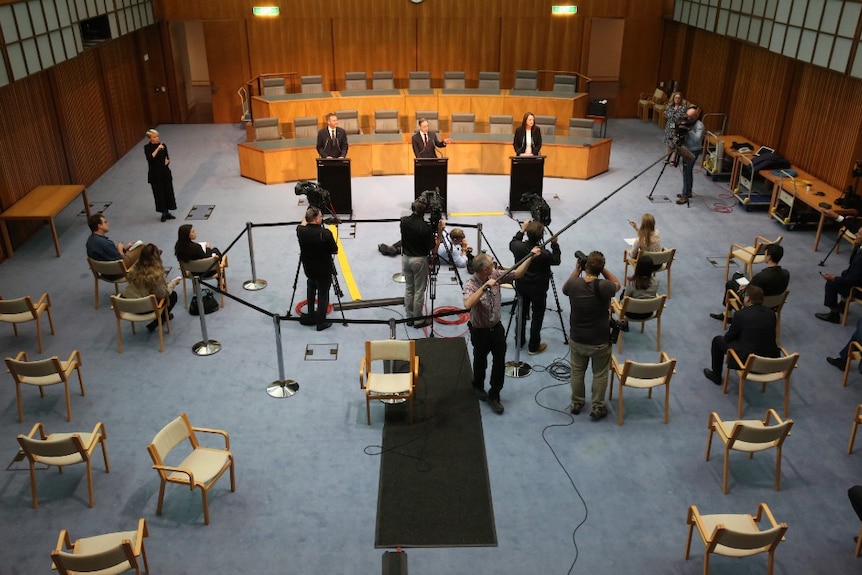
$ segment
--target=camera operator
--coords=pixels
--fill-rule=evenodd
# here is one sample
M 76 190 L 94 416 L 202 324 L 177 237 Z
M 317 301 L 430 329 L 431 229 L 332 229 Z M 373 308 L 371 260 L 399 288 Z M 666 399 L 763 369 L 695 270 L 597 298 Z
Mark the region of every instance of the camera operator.
M 435 241 L 438 231 L 442 230 L 446 222 L 440 218 L 436 228 L 424 220 L 424 216 L 428 209 L 428 205 L 425 196 L 421 196 L 413 202 L 411 215 L 401 218 L 400 226 L 401 232 L 402 270 L 405 280 L 405 292 L 404 301 L 407 324 L 416 328 L 424 328 L 431 324 L 430 319 L 415 321 L 414 318 L 423 315 L 425 294 L 429 270 L 429 256 L 435 247 Z
M 570 306 L 571 400 L 569 409 L 572 414 L 579 414 L 585 405 L 585 374 L 588 363 L 592 360 L 591 420 L 598 421 L 606 416 L 605 393 L 607 388 L 609 364 L 611 355 L 609 309 L 611 298 L 620 288 L 620 283 L 614 274 L 605 268 L 605 258 L 601 252 L 593 251 L 585 258 L 581 252 L 576 252 L 577 262 L 575 270 L 562 287 L 563 293 L 569 297 Z
M 678 195 L 677 204 L 682 205 L 688 205 L 692 196 L 693 172 L 697 159 L 701 152 L 704 128 L 703 123 L 699 120 L 700 110 L 697 106 L 690 106 L 686 113 L 686 118 L 678 125 L 677 132 L 679 139 L 678 151 L 683 163 L 683 184 L 682 193 Z
M 495 413 L 502 414 L 505 410 L 500 401 L 500 392 L 503 388 L 505 372 L 506 338 L 505 330 L 501 322 L 501 311 L 502 305 L 499 281 L 505 277 L 521 278 L 530 266 L 532 260 L 540 254 L 540 248 L 534 247 L 530 252 L 531 257 L 525 259 L 514 271 L 495 268 L 494 261 L 488 254 L 481 253 L 472 260 L 475 272 L 463 286 L 464 307 L 470 310 L 470 320 L 468 324 L 473 352 L 473 375 L 472 384 L 477 398 L 481 401 L 487 400 L 490 407 Z M 492 356 L 492 363 L 489 392 L 484 391 L 484 381 L 488 362 L 487 357 L 490 352 Z
M 561 265 L 561 252 L 556 235 L 550 239 L 551 251 L 542 249 L 523 277 L 515 282 L 515 287 L 522 301 L 520 334 L 522 339 L 519 343 L 522 347 L 525 340 L 527 313 L 528 308 L 532 318 L 529 335 L 528 354 L 533 355 L 543 352 L 547 348 L 547 344 L 541 341 L 541 330 L 547 302 L 547 292 L 552 274 L 551 266 Z M 532 249 L 541 243 L 545 228 L 542 222 L 534 220 L 526 220 L 510 242 L 509 248 L 517 262 L 530 253 Z
M 333 325 L 325 319 L 329 305 L 329 292 L 332 282 L 333 266 L 332 255 L 338 253 L 338 247 L 331 232 L 322 225 L 322 211 L 314 206 L 309 206 L 301 223 L 297 228 L 297 236 L 300 248 L 300 257 L 307 280 L 307 324 L 316 325 L 317 331 L 322 331 Z M 317 302 L 317 309 L 315 314 L 315 298 Z M 306 320 L 301 322 L 306 325 Z

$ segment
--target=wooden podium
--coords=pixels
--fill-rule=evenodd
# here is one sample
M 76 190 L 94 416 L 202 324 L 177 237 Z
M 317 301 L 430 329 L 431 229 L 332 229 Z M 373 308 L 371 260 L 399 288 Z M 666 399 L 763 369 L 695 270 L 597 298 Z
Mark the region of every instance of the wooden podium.
M 519 211 L 530 211 L 530 206 L 520 201 L 521 196 L 526 193 L 533 193 L 541 196 L 543 188 L 544 168 L 544 156 L 515 156 L 510 158 L 511 162 L 510 177 L 509 200 L 508 208 L 510 212 Z
M 350 159 L 344 158 L 317 158 L 317 180 L 321 187 L 330 192 L 332 202 L 335 213 L 352 215 L 352 202 L 351 169 Z
M 418 198 L 422 191 L 438 189 L 442 200 L 442 212 L 448 213 L 447 202 L 447 189 L 448 157 L 440 157 L 438 158 L 414 158 L 414 199 Z

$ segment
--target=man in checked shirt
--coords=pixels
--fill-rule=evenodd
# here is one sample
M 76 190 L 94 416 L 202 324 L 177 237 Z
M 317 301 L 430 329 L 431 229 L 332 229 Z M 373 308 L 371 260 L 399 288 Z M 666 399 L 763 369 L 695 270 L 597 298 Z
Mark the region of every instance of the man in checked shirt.
M 541 253 L 541 248 L 537 246 L 531 250 L 530 255 L 516 269 L 496 269 L 492 258 L 484 253 L 478 255 L 473 259 L 474 273 L 464 285 L 464 307 L 470 310 L 469 328 L 473 350 L 473 388 L 478 399 L 487 401 L 492 411 L 501 415 L 505 410 L 500 401 L 500 392 L 504 384 L 506 347 L 505 330 L 501 323 L 501 293 L 499 283 L 501 279 L 518 279 L 523 276 L 533 259 Z M 492 356 L 492 363 L 489 392 L 484 391 L 484 381 L 490 352 Z

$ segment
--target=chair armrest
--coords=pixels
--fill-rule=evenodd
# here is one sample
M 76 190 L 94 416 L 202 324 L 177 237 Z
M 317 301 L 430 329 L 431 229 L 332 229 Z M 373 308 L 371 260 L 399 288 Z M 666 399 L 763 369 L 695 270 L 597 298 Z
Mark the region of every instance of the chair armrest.
M 755 518 L 755 522 L 759 522 L 764 515 L 770 523 L 772 528 L 779 526 L 772 513 L 765 502 L 761 502 L 758 506 L 757 514 Z
M 25 361 L 23 362 L 29 361 L 28 358 L 26 351 L 19 351 L 15 358 L 14 357 L 15 361 Z M 8 373 L 8 368 L 7 371 Z
M 770 239 L 763 236 L 758 235 L 755 239 L 755 243 L 756 245 L 761 244 L 767 244 L 774 243 Z
M 359 374 L 360 385 L 360 389 L 365 389 L 365 382 L 367 373 L 365 367 L 366 361 L 364 356 L 361 360 Z
M 136 557 L 140 555 L 142 551 L 143 547 L 143 539 L 149 535 L 147 526 L 145 518 L 140 518 L 136 532 L 136 541 L 134 549 L 134 554 Z
M 225 442 L 225 450 L 230 450 L 229 439 L 229 434 L 224 430 L 217 429 L 213 428 L 208 428 L 192 426 L 192 430 L 196 432 L 207 433 L 209 434 L 220 435 L 224 438 Z
M 86 451 L 90 452 L 94 445 L 98 443 L 99 441 L 107 438 L 105 427 L 103 422 L 97 422 L 94 427 L 90 437 L 89 443 L 86 445 L 84 447 Z
M 82 365 L 82 361 L 81 359 L 80 352 L 77 350 L 73 350 L 70 355 L 68 361 L 67 359 L 67 363 L 71 363 L 74 361 L 78 366 Z
M 851 342 L 850 343 L 850 353 L 857 353 L 862 354 L 862 346 L 859 342 L 853 341 Z
M 42 294 L 38 300 L 33 304 L 37 307 L 43 303 L 47 303 L 47 306 L 50 307 L 51 303 L 49 294 L 47 292 Z
M 419 358 L 418 356 L 414 356 L 414 360 L 413 373 L 414 378 L 418 379 L 419 373 Z M 414 380 L 414 384 L 415 386 L 415 382 Z
M 783 421 L 777 412 L 773 408 L 767 409 L 767 412 L 764 421 L 764 425 L 770 425 L 770 421 L 774 421 L 775 423 L 781 425 Z
M 190 488 L 193 492 L 195 484 L 194 477 L 192 472 L 186 469 L 178 467 L 173 466 L 169 466 L 158 464 L 154 464 L 152 468 L 160 471 L 171 472 L 176 472 L 184 474 L 188 476 L 190 484 Z
M 611 306 L 612 312 L 618 315 L 618 316 L 621 314 L 622 310 L 622 306 L 619 300 L 616 296 L 614 296 L 611 301 Z
M 32 440 L 36 436 L 37 430 L 39 434 L 39 438 L 43 440 L 47 439 L 47 434 L 45 433 L 43 424 L 37 421 L 26 436 Z
M 721 420 L 717 412 L 714 411 L 709 414 L 708 423 L 708 429 L 713 429 L 717 431 L 721 429 Z
M 741 369 L 745 362 L 742 361 L 739 356 L 733 348 L 729 348 L 726 355 L 727 360 L 733 359 Z

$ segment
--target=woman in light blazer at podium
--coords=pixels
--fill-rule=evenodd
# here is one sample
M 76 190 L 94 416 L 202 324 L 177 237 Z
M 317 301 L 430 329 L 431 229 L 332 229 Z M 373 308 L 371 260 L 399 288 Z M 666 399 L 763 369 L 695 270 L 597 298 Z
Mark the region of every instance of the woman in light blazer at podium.
M 539 127 L 535 125 L 535 118 L 532 112 L 528 112 L 524 114 L 522 125 L 516 129 L 513 142 L 514 151 L 517 156 L 526 155 L 539 156 L 542 143 L 541 132 Z

